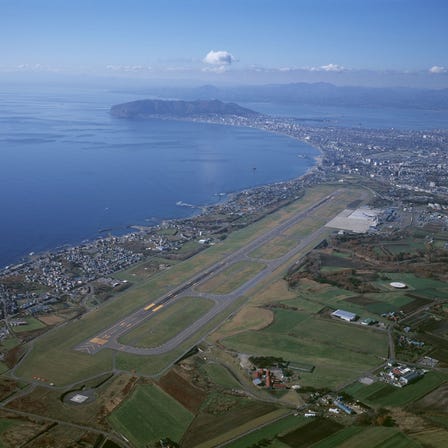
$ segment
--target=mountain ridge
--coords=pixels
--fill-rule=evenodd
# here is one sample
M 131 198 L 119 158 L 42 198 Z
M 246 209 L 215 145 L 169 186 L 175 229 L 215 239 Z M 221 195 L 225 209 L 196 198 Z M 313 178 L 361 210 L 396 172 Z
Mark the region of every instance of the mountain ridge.
M 232 115 L 246 117 L 255 117 L 261 114 L 233 103 L 226 103 L 215 99 L 211 100 L 196 100 L 192 101 L 176 100 L 144 99 L 146 100 L 139 100 L 118 104 L 111 107 L 110 112 L 112 116 L 119 118 L 132 118 L 141 119 L 148 118 L 152 116 L 163 116 L 186 117 L 211 114 L 226 115 Z

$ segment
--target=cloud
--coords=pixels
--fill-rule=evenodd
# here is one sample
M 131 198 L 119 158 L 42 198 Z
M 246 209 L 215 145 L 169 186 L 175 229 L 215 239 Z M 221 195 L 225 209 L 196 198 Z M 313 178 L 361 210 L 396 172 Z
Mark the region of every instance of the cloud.
M 227 71 L 227 67 L 223 65 L 219 65 L 221 66 L 205 67 L 202 70 L 202 72 L 223 73 L 226 71 Z
M 435 74 L 448 73 L 448 68 L 442 66 L 438 66 L 436 65 L 432 67 L 429 70 L 430 73 Z
M 331 72 L 341 72 L 346 70 L 345 67 L 344 67 L 340 65 L 330 63 L 330 64 L 325 65 L 318 67 L 318 70 L 326 71 Z
M 139 72 L 150 71 L 153 69 L 149 66 L 135 65 L 107 65 L 105 69 L 116 72 Z
M 203 62 L 210 65 L 219 66 L 228 66 L 232 64 L 232 63 L 236 61 L 235 57 L 228 51 L 216 51 L 212 50 L 204 57 Z
M 55 73 L 63 71 L 64 69 L 60 67 L 56 67 L 40 64 L 41 63 L 30 64 L 24 63 L 26 64 L 20 64 L 14 67 L 14 70 L 22 72 L 53 72 Z

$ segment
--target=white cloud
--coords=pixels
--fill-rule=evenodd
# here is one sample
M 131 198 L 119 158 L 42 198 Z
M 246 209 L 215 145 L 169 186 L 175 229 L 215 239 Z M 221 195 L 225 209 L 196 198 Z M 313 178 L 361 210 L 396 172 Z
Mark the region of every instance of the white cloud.
M 331 64 L 324 65 L 319 67 L 318 69 L 323 71 L 334 72 L 341 72 L 346 70 L 345 67 L 344 67 L 340 65 L 329 63 Z
M 448 68 L 442 66 L 438 66 L 436 65 L 432 67 L 429 70 L 430 73 L 435 74 L 448 73 Z
M 221 66 L 205 67 L 201 70 L 204 72 L 220 73 L 225 73 L 223 72 L 227 71 L 227 67 L 223 65 L 219 65 Z
M 28 72 L 55 72 L 55 73 L 63 71 L 63 68 L 59 67 L 55 67 L 46 65 L 39 64 L 41 63 L 37 63 L 35 64 L 20 64 L 15 67 L 15 70 L 19 71 Z
M 212 50 L 204 57 L 203 61 L 204 63 L 217 66 L 227 66 L 233 64 L 231 63 L 237 61 L 230 52 L 226 51 L 216 51 Z
M 118 72 L 139 72 L 150 71 L 153 69 L 149 66 L 135 65 L 107 65 L 106 68 L 108 70 Z

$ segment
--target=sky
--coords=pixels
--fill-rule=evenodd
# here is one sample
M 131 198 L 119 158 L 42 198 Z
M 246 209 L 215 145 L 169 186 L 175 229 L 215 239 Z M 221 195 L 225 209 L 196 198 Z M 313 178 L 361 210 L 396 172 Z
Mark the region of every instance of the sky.
M 448 0 L 119 0 L 0 0 L 0 74 L 21 77 L 28 74 L 38 77 L 44 75 L 128 77 L 149 80 L 184 80 L 220 83 L 311 82 L 326 81 L 337 84 L 368 85 L 415 85 L 433 87 L 448 87 Z

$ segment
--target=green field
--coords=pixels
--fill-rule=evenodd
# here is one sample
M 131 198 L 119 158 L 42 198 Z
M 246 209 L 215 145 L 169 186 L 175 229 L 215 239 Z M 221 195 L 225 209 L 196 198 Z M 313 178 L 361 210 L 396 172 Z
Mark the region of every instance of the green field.
M 387 250 L 393 254 L 397 254 L 401 252 L 407 253 L 411 253 L 419 250 L 424 250 L 425 246 L 423 239 L 408 238 L 410 239 L 404 239 L 397 242 L 391 241 L 382 243 L 382 246 Z
M 221 294 L 227 294 L 235 290 L 253 277 L 265 268 L 265 264 L 247 261 L 241 261 L 231 265 L 223 271 L 217 274 L 205 282 L 199 285 L 196 289 L 202 292 Z
M 28 317 L 19 320 L 25 320 L 27 323 L 27 325 L 14 326 L 13 329 L 14 333 L 18 333 L 40 329 L 47 327 L 40 321 L 32 317 Z
M 249 254 L 250 257 L 269 260 L 278 258 L 284 255 L 296 245 L 297 245 L 297 241 L 287 238 L 283 236 L 278 236 L 268 242 Z
M 179 441 L 193 419 L 193 414 L 160 389 L 154 385 L 145 385 L 137 387 L 130 398 L 120 405 L 118 409 L 112 412 L 108 419 L 115 429 L 115 430 L 124 435 L 137 447 L 147 447 L 149 443 L 153 443 L 164 437 L 168 437 L 175 441 Z
M 178 300 L 173 304 L 160 310 L 149 320 L 144 322 L 120 338 L 118 342 L 128 345 L 139 347 L 156 347 L 168 341 L 197 320 L 214 306 L 214 301 L 195 297 L 186 297 Z
M 225 388 L 232 389 L 241 389 L 241 385 L 229 372 L 226 368 L 219 364 L 213 363 L 209 363 L 204 366 L 204 370 L 207 375 L 210 379 L 214 383 Z
M 30 379 L 34 376 L 44 377 L 58 385 L 69 384 L 112 369 L 113 352 L 105 348 L 94 356 L 74 351 L 75 346 L 114 324 L 124 316 L 149 303 L 204 269 L 277 225 L 335 190 L 335 185 L 324 185 L 307 189 L 303 198 L 271 214 L 251 225 L 231 234 L 223 241 L 201 252 L 188 260 L 176 264 L 169 269 L 157 273 L 146 279 L 140 280 L 130 287 L 109 300 L 100 307 L 65 325 L 56 328 L 34 341 L 29 353 L 22 361 L 15 372 L 19 377 Z M 140 369 L 153 374 L 158 372 L 182 354 L 181 350 L 192 346 L 195 341 L 191 339 L 170 354 L 152 358 L 151 361 L 122 353 L 117 353 L 117 365 L 121 368 Z M 315 212 L 320 216 L 332 217 L 336 210 L 343 209 L 346 203 L 352 200 L 356 188 L 351 187 L 331 203 L 331 208 L 323 207 Z M 220 320 L 216 319 L 200 334 L 204 334 L 217 326 Z M 218 316 L 222 321 L 234 308 L 230 307 L 229 311 Z M 127 270 L 119 275 L 126 277 Z M 277 272 L 280 277 L 284 272 Z
M 226 448 L 246 448 L 256 444 L 263 440 L 272 440 L 276 438 L 276 436 L 292 431 L 308 423 L 307 418 L 289 415 L 287 417 L 277 421 L 262 428 L 254 431 L 247 435 L 233 442 L 226 445 Z M 282 444 L 284 446 L 288 446 L 283 444 Z
M 311 280 L 307 280 L 301 282 L 296 289 L 297 298 L 283 303 L 296 306 L 301 309 L 308 310 L 311 312 L 316 312 L 325 307 L 336 309 L 340 308 L 354 313 L 363 317 L 367 317 L 369 313 L 362 305 L 346 300 L 347 299 L 359 295 L 354 292 L 339 288 L 326 284 L 318 283 Z
M 2 448 L 5 446 L 2 442 L 1 438 L 3 433 L 10 428 L 20 424 L 21 423 L 10 419 L 2 418 L 0 418 L 0 448 Z
M 274 323 L 260 331 L 248 331 L 223 339 L 224 346 L 239 352 L 264 356 L 276 356 L 295 363 L 315 365 L 315 371 L 311 374 L 304 374 L 301 381 L 305 385 L 322 386 L 336 386 L 347 379 L 354 378 L 379 363 L 378 357 L 387 355 L 387 340 L 386 333 L 376 331 L 360 326 L 348 324 L 331 319 L 326 319 L 309 316 L 302 312 L 276 309 Z
M 389 293 L 365 294 L 364 297 L 369 298 L 373 301 L 378 301 L 375 303 L 371 303 L 364 305 L 365 309 L 372 313 L 380 315 L 384 313 L 401 310 L 400 309 L 404 306 L 412 302 L 414 299 L 408 296 L 403 293 L 393 292 Z
M 412 288 L 417 290 L 420 289 L 439 288 L 444 289 L 448 289 L 448 284 L 441 281 L 426 278 L 418 277 L 410 273 L 389 273 L 385 274 L 392 280 L 389 281 L 397 281 L 405 283 Z
M 290 411 L 286 409 L 277 409 L 273 411 L 254 418 L 248 421 L 241 420 L 240 422 L 234 421 L 232 428 L 213 437 L 202 443 L 192 445 L 198 448 L 213 448 L 224 444 L 225 442 L 230 441 L 255 429 L 268 424 L 273 421 L 275 421 L 290 413 Z M 233 417 L 239 417 L 236 413 Z
M 447 381 L 447 375 L 437 372 L 428 372 L 425 376 L 416 382 L 403 388 L 399 388 L 380 382 L 367 386 L 357 383 L 346 388 L 345 391 L 351 395 L 356 399 L 371 405 L 390 406 L 403 406 L 413 402 L 421 398 Z
M 394 428 L 378 427 L 368 428 L 352 426 L 344 429 L 336 433 L 313 445 L 313 448 L 331 448 L 335 447 L 352 448 L 366 447 L 371 448 L 417 448 L 421 446 L 420 444 L 411 439 L 401 432 Z
M 145 375 L 152 375 L 156 376 L 163 373 L 163 371 L 193 347 L 201 337 L 207 334 L 215 328 L 230 314 L 240 307 L 247 299 L 245 296 L 233 302 L 226 310 L 219 314 L 203 327 L 195 334 L 175 349 L 163 355 L 151 356 L 138 356 L 123 352 L 117 352 L 115 356 L 116 367 L 121 370 L 128 371 L 135 371 L 140 374 Z
M 332 435 L 313 445 L 313 448 L 331 448 L 339 446 L 348 440 L 361 433 L 365 429 L 359 426 L 350 426 L 339 431 Z
M 416 440 L 420 442 L 422 447 L 439 448 L 446 448 L 448 439 L 448 431 L 440 428 L 433 428 L 435 429 L 430 429 L 416 434 L 412 434 L 412 437 Z

